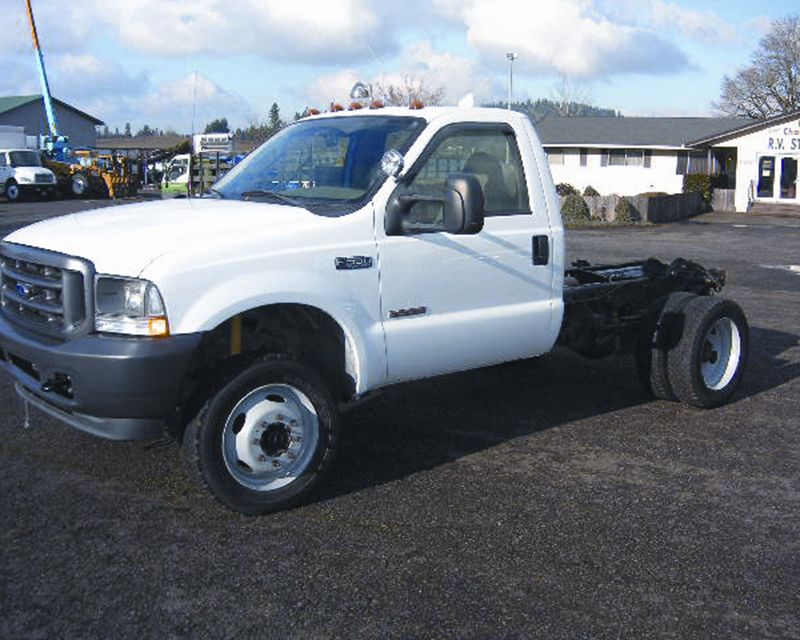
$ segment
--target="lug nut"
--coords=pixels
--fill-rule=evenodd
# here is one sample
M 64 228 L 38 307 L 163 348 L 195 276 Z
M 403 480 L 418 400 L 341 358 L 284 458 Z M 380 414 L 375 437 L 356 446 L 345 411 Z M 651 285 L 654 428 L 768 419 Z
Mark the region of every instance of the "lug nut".
M 262 455 L 261 454 L 258 458 L 259 462 L 265 462 L 266 460 L 266 456 Z
M 277 460 L 273 460 L 272 462 L 272 466 L 275 468 L 279 468 L 281 466 L 279 462 Z

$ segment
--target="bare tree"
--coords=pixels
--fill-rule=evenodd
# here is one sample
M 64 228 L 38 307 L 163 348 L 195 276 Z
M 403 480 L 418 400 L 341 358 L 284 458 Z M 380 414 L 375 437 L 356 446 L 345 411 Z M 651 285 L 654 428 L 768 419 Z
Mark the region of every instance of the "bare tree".
M 588 89 L 583 85 L 573 82 L 565 75 L 560 75 L 557 84 L 552 88 L 551 93 L 553 102 L 557 105 L 557 115 L 567 117 L 576 117 L 584 114 L 587 106 L 591 104 L 591 95 Z
M 751 59 L 751 65 L 740 69 L 731 77 L 726 75 L 723 80 L 721 98 L 714 106 L 725 114 L 763 119 L 800 110 L 800 14 L 773 21 L 770 30 L 761 40 Z
M 407 106 L 414 100 L 419 100 L 427 106 L 434 106 L 441 105 L 446 91 L 441 85 L 431 88 L 426 87 L 423 79 L 416 79 L 406 75 L 402 78 L 402 85 L 375 83 L 375 96 L 379 98 L 388 106 Z

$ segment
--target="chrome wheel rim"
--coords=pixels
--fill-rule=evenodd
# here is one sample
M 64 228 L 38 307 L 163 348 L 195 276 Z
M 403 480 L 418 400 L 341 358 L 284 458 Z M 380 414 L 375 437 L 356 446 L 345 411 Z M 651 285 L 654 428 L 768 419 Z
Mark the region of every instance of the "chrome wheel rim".
M 7 186 L 7 196 L 9 200 L 17 200 L 19 196 L 19 187 L 15 184 Z
M 313 458 L 319 439 L 319 421 L 317 413 L 308 397 L 294 386 L 282 384 L 270 384 L 252 390 L 235 405 L 225 422 L 221 443 L 224 462 L 229 473 L 241 485 L 256 491 L 272 491 L 282 488 L 294 481 L 307 469 Z
M 705 386 L 712 390 L 719 390 L 725 388 L 735 376 L 741 356 L 741 338 L 738 328 L 733 320 L 727 317 L 718 319 L 708 330 L 703 340 L 700 369 Z

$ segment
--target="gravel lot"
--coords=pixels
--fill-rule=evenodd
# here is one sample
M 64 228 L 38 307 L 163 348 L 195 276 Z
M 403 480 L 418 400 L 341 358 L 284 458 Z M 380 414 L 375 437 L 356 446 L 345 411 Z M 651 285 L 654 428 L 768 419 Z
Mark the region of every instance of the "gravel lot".
M 713 215 L 662 227 L 570 231 L 569 254 L 597 261 L 682 256 L 729 270 L 727 294 L 744 306 L 752 325 L 751 367 L 732 405 L 705 412 L 647 398 L 639 389 L 631 360 L 585 361 L 566 353 L 395 387 L 345 414 L 341 455 L 330 482 L 311 505 L 268 517 L 247 518 L 226 512 L 187 480 L 175 445 L 118 444 L 95 439 L 34 413 L 32 429 L 22 430 L 23 410 L 4 374 L 0 384 L 0 638 L 623 638 L 799 638 L 800 630 L 800 275 L 780 267 L 800 263 L 800 219 Z M 42 217 L 93 206 L 88 202 L 24 203 L 16 207 L 0 202 L 1 233 Z

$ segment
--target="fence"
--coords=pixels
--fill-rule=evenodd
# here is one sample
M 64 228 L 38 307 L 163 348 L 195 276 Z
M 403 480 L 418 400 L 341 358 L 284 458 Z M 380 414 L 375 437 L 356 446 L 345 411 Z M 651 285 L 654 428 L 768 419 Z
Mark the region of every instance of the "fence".
M 625 197 L 631 205 L 631 216 L 634 221 L 645 221 L 655 223 L 669 222 L 688 218 L 702 213 L 704 207 L 701 195 L 697 193 L 661 195 L 654 196 L 644 195 Z M 613 222 L 616 216 L 615 209 L 622 197 L 617 195 L 607 196 L 589 196 L 584 198 L 589 208 L 592 219 Z
M 712 210 L 717 211 L 726 211 L 730 212 L 735 211 L 735 189 L 714 189 L 712 196 Z

